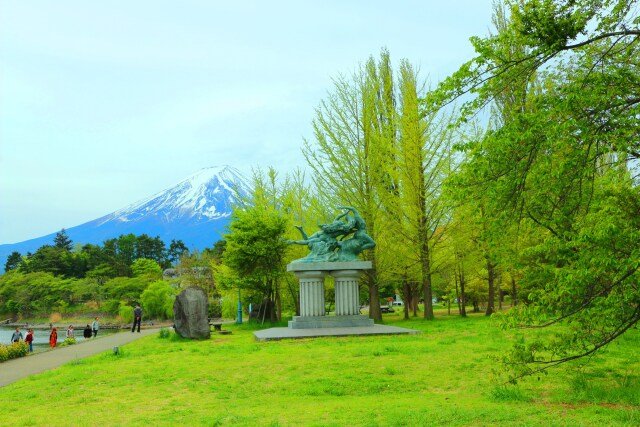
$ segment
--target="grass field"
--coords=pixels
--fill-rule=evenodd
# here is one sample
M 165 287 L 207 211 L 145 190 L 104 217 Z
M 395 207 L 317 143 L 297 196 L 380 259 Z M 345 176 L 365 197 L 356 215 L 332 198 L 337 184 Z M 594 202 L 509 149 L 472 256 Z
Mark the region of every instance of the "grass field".
M 125 346 L 118 357 L 108 352 L 27 379 L 0 389 L 0 425 L 34 426 L 49 425 L 72 426 L 116 425 L 291 426 L 571 426 L 640 425 L 639 331 L 632 331 L 584 366 L 571 365 L 508 387 L 497 383 L 492 371 L 500 368 L 491 358 L 509 347 L 516 333 L 497 329 L 491 319 L 476 315 L 466 319 L 442 314 L 430 322 L 419 319 L 404 321 L 392 314 L 385 316 L 385 323 L 420 330 L 419 335 L 305 339 L 270 342 L 255 342 L 251 325 L 231 326 L 232 335 L 213 335 L 209 341 L 184 340 L 174 336 L 164 340 L 158 334 Z

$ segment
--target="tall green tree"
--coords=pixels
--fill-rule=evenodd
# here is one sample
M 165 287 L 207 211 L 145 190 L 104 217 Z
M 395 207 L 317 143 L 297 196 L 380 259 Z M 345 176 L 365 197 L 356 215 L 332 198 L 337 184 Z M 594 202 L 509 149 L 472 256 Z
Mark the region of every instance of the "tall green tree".
M 71 251 L 73 248 L 73 242 L 68 236 L 64 228 L 58 232 L 54 238 L 54 247 L 67 251 Z
M 447 198 L 443 197 L 443 188 L 446 178 L 451 172 L 454 166 L 452 151 L 452 132 L 450 126 L 450 119 L 447 115 L 422 111 L 419 104 L 419 96 L 424 94 L 424 83 L 420 83 L 418 74 L 408 60 L 402 60 L 400 64 L 398 113 L 397 118 L 399 134 L 398 143 L 393 146 L 396 162 L 390 162 L 389 172 L 393 178 L 396 190 L 382 194 L 382 199 L 392 226 L 390 231 L 399 239 L 394 246 L 408 246 L 404 260 L 395 259 L 394 263 L 404 264 L 403 271 L 410 271 L 412 265 L 418 266 L 418 274 L 412 282 L 420 284 L 420 291 L 424 304 L 424 318 L 433 320 L 432 289 L 432 278 L 434 271 L 433 257 L 438 241 L 443 237 L 444 227 L 450 216 L 450 205 Z
M 182 240 L 178 240 L 172 239 L 170 243 L 169 247 L 167 251 L 167 259 L 170 263 L 175 264 L 180 258 L 184 254 L 188 254 L 189 250 L 188 249 Z
M 152 238 L 146 234 L 143 234 L 136 236 L 134 244 L 135 259 L 139 259 L 142 258 L 154 260 L 159 264 L 164 264 L 166 257 L 166 252 L 165 243 L 161 240 L 159 236 Z
M 56 246 L 44 245 L 34 253 L 28 257 L 22 269 L 26 272 L 47 272 L 56 275 L 63 275 L 69 268 L 67 256 L 68 252 Z
M 289 224 L 295 224 L 307 230 L 314 228 L 323 221 L 323 217 L 329 209 L 317 198 L 306 178 L 306 174 L 302 170 L 298 169 L 285 177 L 282 183 L 279 196 L 282 206 L 282 212 Z M 292 273 L 283 276 L 285 293 L 290 297 L 296 315 L 300 315 L 300 302 L 298 281 Z M 291 245 L 286 252 L 288 262 L 306 256 L 308 252 L 307 246 Z M 298 230 L 290 227 L 286 234 L 287 240 L 295 240 L 299 238 Z
M 17 269 L 20 265 L 24 262 L 20 253 L 16 251 L 13 251 L 7 258 L 7 260 L 4 267 L 5 271 L 6 272 Z
M 279 285 L 281 278 L 285 274 L 287 245 L 284 238 L 287 228 L 287 223 L 270 192 L 275 184 L 275 171 L 272 170 L 268 181 L 261 181 L 265 176 L 259 173 L 254 174 L 254 194 L 249 202 L 234 208 L 228 234 L 224 236 L 226 242 L 226 248 L 223 255 L 223 264 L 235 273 L 234 277 L 226 281 L 227 285 L 255 292 L 261 296 L 262 300 L 261 308 L 263 317 L 273 321 L 280 320 Z
M 467 153 L 466 178 L 460 183 L 488 195 L 485 206 L 487 218 L 509 227 L 514 221 L 540 235 L 540 240 L 522 249 L 528 263 L 522 282 L 532 289 L 528 304 L 512 311 L 507 318 L 508 325 L 527 324 L 541 327 L 562 324 L 557 339 L 542 339 L 516 346 L 508 359 L 518 370 L 516 375 L 524 375 L 594 353 L 636 325 L 640 319 L 640 300 L 638 293 L 640 258 L 636 243 L 640 232 L 637 216 L 640 194 L 629 167 L 640 158 L 640 130 L 636 124 L 640 113 L 640 22 L 634 2 L 625 0 L 595 1 L 508 0 L 509 26 L 496 35 L 473 39 L 477 56 L 462 67 L 425 100 L 430 105 L 442 105 L 464 93 L 475 93 L 475 97 L 464 104 L 460 124 L 495 101 L 510 87 L 521 87 L 539 74 L 541 83 L 534 93 L 527 93 L 527 108 L 509 110 L 509 119 L 487 132 L 486 136 L 463 147 Z M 512 58 L 503 53 L 507 43 L 519 43 L 523 54 Z
M 315 141 L 305 140 L 303 153 L 313 173 L 314 184 L 320 198 L 325 199 L 328 206 L 354 206 L 367 223 L 367 231 L 375 241 L 379 232 L 380 193 L 392 191 L 394 186 L 384 165 L 390 160 L 396 140 L 395 101 L 395 91 L 389 53 L 383 48 L 378 62 L 372 57 L 350 77 L 341 76 L 335 79 L 333 90 L 317 109 L 313 124 Z M 371 261 L 373 268 L 367 272 L 366 281 L 369 295 L 370 317 L 381 320 L 379 296 L 379 275 L 377 259 L 378 248 L 364 253 L 365 258 Z

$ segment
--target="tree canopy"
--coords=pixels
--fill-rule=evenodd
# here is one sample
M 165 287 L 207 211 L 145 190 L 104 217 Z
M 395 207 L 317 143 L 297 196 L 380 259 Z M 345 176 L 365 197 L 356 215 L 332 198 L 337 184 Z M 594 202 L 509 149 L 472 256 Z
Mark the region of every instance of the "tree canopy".
M 461 173 L 453 179 L 461 200 L 483 194 L 487 222 L 514 233 L 509 238 L 520 242 L 517 257 L 508 261 L 523 272 L 523 281 L 531 290 L 527 304 L 507 315 L 507 324 L 536 326 L 565 325 L 556 339 L 536 341 L 517 346 L 506 361 L 518 366 L 521 375 L 594 353 L 640 321 L 640 297 L 638 292 L 640 257 L 638 249 L 640 193 L 633 171 L 640 156 L 640 129 L 637 125 L 640 114 L 640 19 L 633 1 L 600 1 L 514 0 L 505 2 L 507 19 L 503 28 L 495 34 L 472 40 L 477 54 L 423 100 L 426 108 L 440 107 L 466 94 L 458 122 L 461 126 L 475 117 L 487 106 L 502 105 L 502 119 L 494 122 L 481 137 L 458 145 L 466 157 Z M 539 239 L 525 239 L 522 233 L 526 229 Z

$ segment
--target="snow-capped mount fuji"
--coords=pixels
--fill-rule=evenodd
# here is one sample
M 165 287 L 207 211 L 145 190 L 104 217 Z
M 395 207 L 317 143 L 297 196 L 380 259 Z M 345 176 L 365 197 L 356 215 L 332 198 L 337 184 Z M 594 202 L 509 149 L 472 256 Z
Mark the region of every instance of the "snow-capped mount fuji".
M 186 178 L 171 188 L 92 221 L 65 230 L 74 243 L 87 244 L 102 244 L 105 240 L 131 233 L 138 235 L 145 233 L 152 237 L 159 236 L 168 246 L 172 239 L 181 240 L 191 249 L 201 249 L 212 246 L 217 240 L 221 239 L 232 213 L 232 205 L 236 202 L 238 195 L 243 196 L 250 193 L 250 187 L 245 177 L 235 168 L 228 166 L 221 166 L 203 169 Z M 13 251 L 17 251 L 24 255 L 28 252 L 33 252 L 45 244 L 52 244 L 56 232 L 48 235 L 18 243 L 0 245 L 0 265 L 4 263 L 8 255 Z
M 213 221 L 218 219 L 230 217 L 233 203 L 235 203 L 238 193 L 242 196 L 247 195 L 249 187 L 246 180 L 237 169 L 227 166 L 206 168 L 201 170 L 180 182 L 173 187 L 94 221 L 101 226 L 114 222 L 125 223 L 129 222 L 138 223 L 148 221 L 152 216 L 155 221 L 170 223 L 194 219 L 198 221 Z

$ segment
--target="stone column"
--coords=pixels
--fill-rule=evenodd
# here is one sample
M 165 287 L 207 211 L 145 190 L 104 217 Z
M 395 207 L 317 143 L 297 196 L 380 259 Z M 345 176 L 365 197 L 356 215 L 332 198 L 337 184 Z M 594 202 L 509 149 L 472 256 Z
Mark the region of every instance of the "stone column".
M 336 316 L 355 315 L 359 314 L 359 278 L 362 270 L 338 270 L 330 272 L 335 280 L 335 292 Z
M 327 273 L 322 271 L 311 271 L 298 271 L 294 273 L 298 277 L 300 286 L 300 314 L 302 317 L 315 316 L 325 316 L 324 279 Z
M 368 316 L 359 314 L 359 295 L 358 282 L 363 270 L 371 269 L 371 261 L 358 261 L 348 262 L 292 262 L 287 267 L 287 271 L 293 272 L 299 280 L 300 286 L 300 316 L 294 316 L 287 326 L 292 329 L 306 329 L 348 327 L 364 327 L 373 325 L 373 321 Z M 324 279 L 327 274 L 334 276 L 336 295 L 336 316 L 326 316 L 325 312 L 324 289 Z

